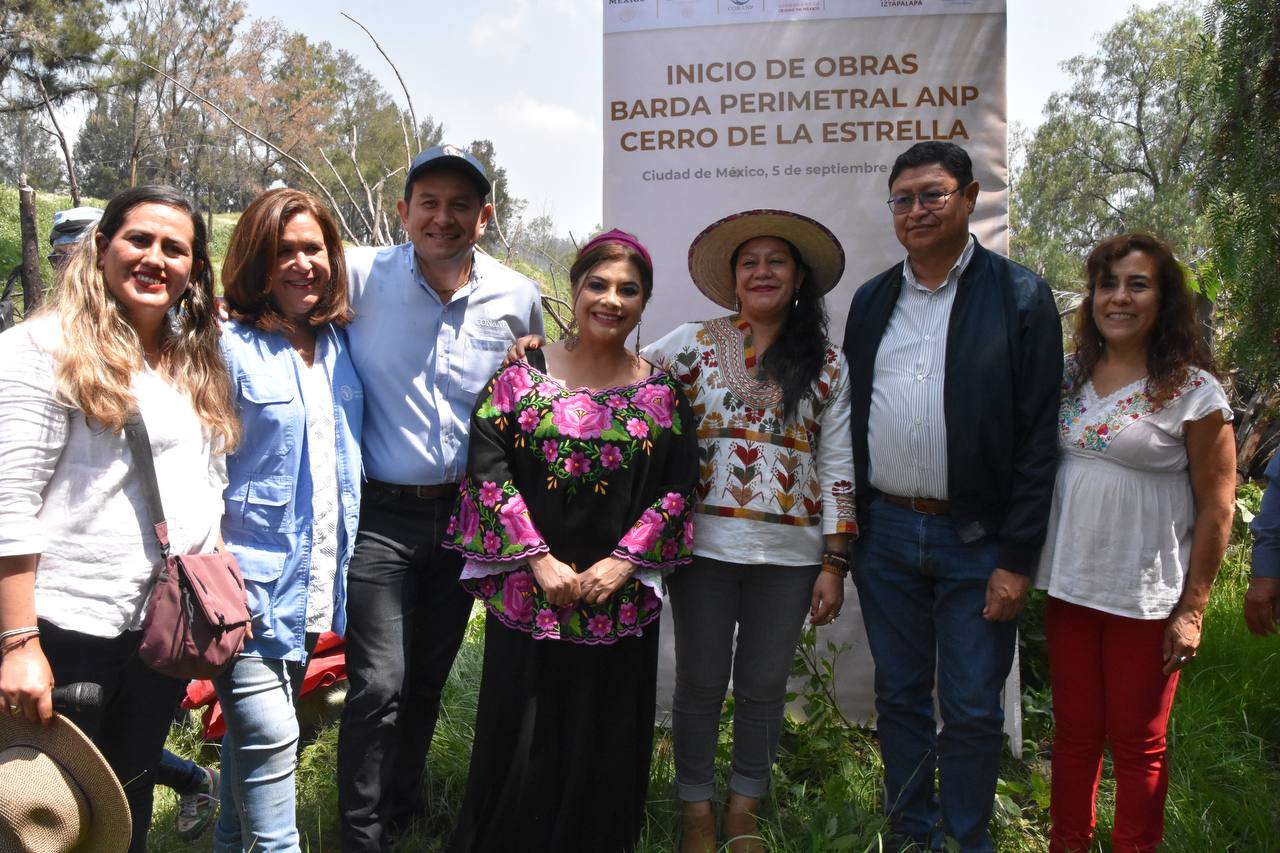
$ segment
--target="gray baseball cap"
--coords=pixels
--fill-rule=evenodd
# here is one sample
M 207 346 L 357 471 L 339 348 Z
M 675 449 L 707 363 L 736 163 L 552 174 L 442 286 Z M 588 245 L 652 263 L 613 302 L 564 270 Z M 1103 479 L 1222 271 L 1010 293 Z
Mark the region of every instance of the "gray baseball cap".
M 85 206 L 56 212 L 53 218 L 53 225 L 49 239 L 51 246 L 55 248 L 78 241 L 87 231 L 101 219 L 104 211 L 98 208 Z
M 441 144 L 422 151 L 414 158 L 406 178 L 405 189 L 408 194 L 416 177 L 427 171 L 440 168 L 447 168 L 464 174 L 474 182 L 479 190 L 482 198 L 486 197 L 491 189 L 491 184 L 482 164 L 465 149 L 449 144 Z

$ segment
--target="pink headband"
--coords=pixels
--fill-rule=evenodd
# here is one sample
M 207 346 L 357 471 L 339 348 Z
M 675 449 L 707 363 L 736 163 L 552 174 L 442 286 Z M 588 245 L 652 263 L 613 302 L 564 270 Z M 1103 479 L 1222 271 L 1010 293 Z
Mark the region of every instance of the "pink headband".
M 647 248 L 632 234 L 615 228 L 597 235 L 582 246 L 578 253 L 579 257 L 598 245 L 605 243 L 617 243 L 634 249 L 645 261 L 648 266 L 652 269 L 653 264 Z

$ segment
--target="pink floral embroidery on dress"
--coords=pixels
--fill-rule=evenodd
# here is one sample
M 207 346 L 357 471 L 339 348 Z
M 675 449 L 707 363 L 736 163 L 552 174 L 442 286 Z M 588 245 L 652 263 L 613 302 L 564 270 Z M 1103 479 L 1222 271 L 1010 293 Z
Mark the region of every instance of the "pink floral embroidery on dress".
M 554 400 L 552 404 L 552 422 L 561 433 L 572 438 L 587 439 L 597 438 L 606 430 L 612 426 L 612 412 L 608 407 L 600 405 L 587 393 L 576 393 L 569 397 Z

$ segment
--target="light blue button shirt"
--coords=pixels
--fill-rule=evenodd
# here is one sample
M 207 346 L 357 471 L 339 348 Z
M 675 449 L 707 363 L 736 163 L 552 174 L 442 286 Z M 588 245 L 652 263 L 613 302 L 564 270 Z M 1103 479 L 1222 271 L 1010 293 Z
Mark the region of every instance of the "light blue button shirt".
M 544 333 L 539 290 L 534 282 L 476 250 L 470 279 L 445 305 L 421 275 L 411 242 L 388 248 L 354 248 L 346 250 L 351 302 L 357 317 L 348 329 L 352 358 L 364 385 L 365 405 L 363 444 L 365 470 L 369 478 L 397 484 L 426 485 L 459 482 L 465 473 L 470 415 L 477 397 L 499 365 L 509 344 L 522 335 Z
M 232 321 L 222 326 L 221 347 L 229 371 L 243 431 L 242 443 L 227 458 L 228 485 L 223 498 L 222 537 L 241 568 L 253 625 L 253 637 L 246 642 L 244 654 L 273 659 L 300 661 L 305 655 L 307 599 L 311 586 L 314 509 L 310 443 L 307 428 L 308 408 L 317 402 L 304 396 L 294 351 L 284 336 Z M 320 328 L 316 349 L 317 368 L 330 375 L 336 444 L 325 455 L 335 459 L 339 517 L 337 527 L 337 565 L 332 590 L 333 632 L 345 633 L 346 570 L 354 550 L 361 493 L 361 384 L 350 361 L 348 342 L 342 331 L 329 324 Z

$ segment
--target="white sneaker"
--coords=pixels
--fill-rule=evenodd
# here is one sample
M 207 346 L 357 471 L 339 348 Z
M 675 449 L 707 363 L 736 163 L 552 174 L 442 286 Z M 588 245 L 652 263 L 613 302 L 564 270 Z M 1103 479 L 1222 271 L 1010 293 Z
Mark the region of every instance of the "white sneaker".
M 219 790 L 220 776 L 218 771 L 210 768 L 201 768 L 207 777 L 196 793 L 180 796 L 178 809 L 175 820 L 177 836 L 181 839 L 189 842 L 199 837 L 209 828 L 217 814 L 219 806 L 218 794 Z

